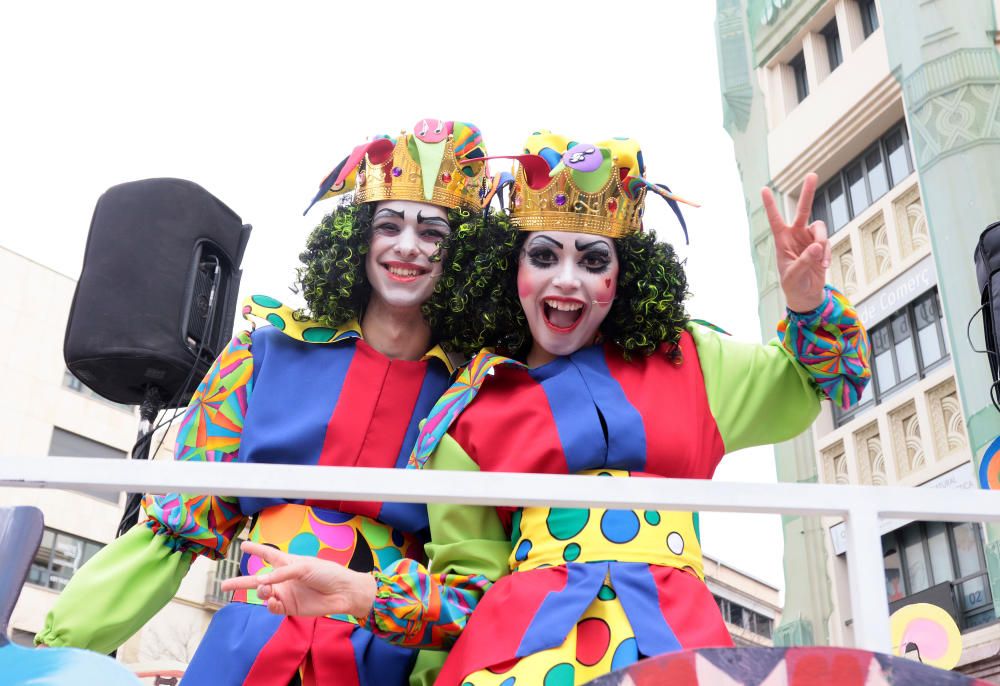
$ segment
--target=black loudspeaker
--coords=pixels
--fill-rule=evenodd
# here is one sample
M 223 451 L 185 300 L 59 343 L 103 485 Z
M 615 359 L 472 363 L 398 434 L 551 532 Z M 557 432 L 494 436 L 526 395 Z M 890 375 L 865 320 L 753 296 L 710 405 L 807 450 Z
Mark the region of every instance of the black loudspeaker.
M 165 178 L 129 182 L 109 188 L 98 200 L 90 227 L 82 271 L 74 297 L 64 340 L 64 357 L 69 370 L 95 392 L 112 401 L 125 404 L 141 404 L 152 389 L 168 408 L 186 405 L 205 372 L 230 338 L 241 272 L 239 268 L 251 229 L 227 206 L 194 182 Z
M 975 251 L 975 260 L 977 280 L 981 293 L 982 311 L 986 350 L 993 378 L 993 385 L 991 389 L 991 398 L 1000 411 L 997 389 L 1000 382 L 1000 350 L 997 345 L 1000 340 L 1000 220 L 989 225 L 982 233 Z

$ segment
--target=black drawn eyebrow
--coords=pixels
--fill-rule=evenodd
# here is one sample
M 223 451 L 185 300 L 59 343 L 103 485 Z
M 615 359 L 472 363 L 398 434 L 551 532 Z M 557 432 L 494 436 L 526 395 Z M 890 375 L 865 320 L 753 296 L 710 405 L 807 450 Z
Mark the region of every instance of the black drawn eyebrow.
M 395 218 L 403 219 L 404 215 L 402 211 L 395 210 L 388 208 L 383 208 L 376 213 L 375 218 L 381 217 L 385 212 Z
M 575 246 L 578 251 L 582 251 L 590 248 L 596 246 L 601 246 L 607 248 L 607 242 L 603 240 L 599 239 L 591 242 L 582 244 L 579 240 L 576 241 Z
M 532 241 L 533 243 L 537 242 L 541 240 L 545 240 L 553 244 L 561 249 L 564 247 L 563 244 L 550 237 L 546 235 L 542 235 L 535 237 Z
M 418 212 L 417 219 L 418 224 L 441 224 L 450 227 L 446 219 L 442 217 L 436 216 L 424 217 L 422 213 Z

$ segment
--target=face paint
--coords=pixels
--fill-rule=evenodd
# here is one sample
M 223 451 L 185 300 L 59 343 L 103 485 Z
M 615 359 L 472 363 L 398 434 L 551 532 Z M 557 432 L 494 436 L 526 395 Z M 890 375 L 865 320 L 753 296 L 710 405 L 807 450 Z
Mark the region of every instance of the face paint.
M 396 308 L 419 308 L 430 296 L 441 274 L 441 262 L 430 262 L 441 242 L 450 232 L 445 208 L 427 203 L 394 200 L 378 202 L 375 207 L 369 251 L 366 258 L 366 274 L 372 289 L 372 299 L 379 299 Z
M 593 342 L 615 296 L 619 266 L 616 249 L 611 239 L 582 233 L 532 232 L 526 240 L 519 261 L 517 284 L 519 296 L 533 339 L 533 345 L 529 360 L 541 361 L 556 356 L 568 355 Z

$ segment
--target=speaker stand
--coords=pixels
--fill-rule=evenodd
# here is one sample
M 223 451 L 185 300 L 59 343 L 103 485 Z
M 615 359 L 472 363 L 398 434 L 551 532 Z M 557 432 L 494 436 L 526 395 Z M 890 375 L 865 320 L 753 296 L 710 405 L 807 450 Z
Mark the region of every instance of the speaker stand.
M 155 428 L 156 417 L 165 406 L 159 387 L 147 386 L 144 392 L 144 397 L 140 406 L 140 419 L 136 443 L 133 448 L 131 459 L 148 459 Z M 138 520 L 143 493 L 129 493 L 124 512 L 117 531 L 116 537 L 120 537 L 135 525 Z

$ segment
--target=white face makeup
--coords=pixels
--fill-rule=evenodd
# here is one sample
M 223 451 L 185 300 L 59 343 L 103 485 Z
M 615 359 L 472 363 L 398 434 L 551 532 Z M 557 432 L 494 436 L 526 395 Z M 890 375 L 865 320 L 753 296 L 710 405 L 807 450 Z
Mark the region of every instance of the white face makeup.
M 446 208 L 435 205 L 411 201 L 390 200 L 377 202 L 373 219 L 370 247 L 366 260 L 366 274 L 372 289 L 372 296 L 395 308 L 419 308 L 430 296 L 441 274 L 441 262 L 431 262 L 431 258 L 437 253 L 441 241 L 450 234 Z
M 617 253 L 612 239 L 589 234 L 554 231 L 529 233 L 519 259 L 518 274 L 518 294 L 534 340 L 528 361 L 530 366 L 537 366 L 557 356 L 568 355 L 592 343 L 614 300 L 619 269 Z

